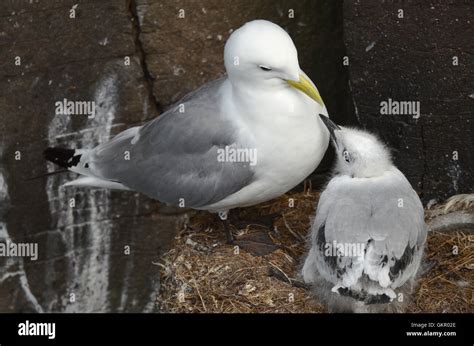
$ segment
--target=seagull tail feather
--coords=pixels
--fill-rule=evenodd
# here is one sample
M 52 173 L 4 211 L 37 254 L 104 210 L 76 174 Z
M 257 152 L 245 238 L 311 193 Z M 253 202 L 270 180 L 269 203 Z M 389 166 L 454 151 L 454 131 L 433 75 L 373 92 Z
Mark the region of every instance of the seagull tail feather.
M 92 175 L 88 166 L 84 161 L 84 157 L 87 151 L 81 150 L 64 148 L 56 147 L 48 147 L 43 153 L 45 159 L 61 167 L 74 172 L 88 176 Z
M 76 153 L 76 150 L 72 149 L 63 148 L 55 147 L 48 147 L 43 153 L 45 159 L 63 168 L 70 168 L 77 165 L 80 161 L 81 155 Z
M 315 279 L 311 284 L 311 294 L 320 302 L 327 306 L 329 312 L 334 313 L 397 313 L 404 312 L 411 299 L 411 295 L 415 284 L 415 280 L 411 280 L 397 289 L 397 293 L 402 293 L 403 300 L 394 299 L 391 301 L 384 295 L 365 294 L 364 297 L 349 288 L 343 290 L 339 289 L 337 292 L 331 291 L 334 284 L 327 281 L 318 273 L 316 273 Z M 369 287 L 364 287 L 365 291 Z

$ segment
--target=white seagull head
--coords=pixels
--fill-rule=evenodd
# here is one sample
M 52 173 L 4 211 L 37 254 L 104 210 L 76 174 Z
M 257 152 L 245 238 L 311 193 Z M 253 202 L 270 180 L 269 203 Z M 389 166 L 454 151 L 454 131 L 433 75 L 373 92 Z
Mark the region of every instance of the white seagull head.
M 232 33 L 226 43 L 224 55 L 225 67 L 230 80 L 234 83 L 246 83 L 251 85 L 270 88 L 281 85 L 286 87 L 289 85 L 303 92 L 324 107 L 322 99 L 316 87 L 300 69 L 296 47 L 288 33 L 279 26 L 266 20 L 255 20 L 247 23 Z
M 386 146 L 374 135 L 366 131 L 344 127 L 334 132 L 334 139 L 336 150 L 337 161 L 336 166 L 336 170 L 339 174 L 346 175 L 356 178 L 371 178 L 383 175 L 388 170 L 393 166 L 390 153 Z

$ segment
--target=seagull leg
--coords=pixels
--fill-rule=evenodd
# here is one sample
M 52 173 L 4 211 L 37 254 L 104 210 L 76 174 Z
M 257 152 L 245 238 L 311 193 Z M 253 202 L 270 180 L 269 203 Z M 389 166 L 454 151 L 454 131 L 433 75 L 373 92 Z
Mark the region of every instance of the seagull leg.
M 218 214 L 223 224 L 225 233 L 226 233 L 227 241 L 228 244 L 234 244 L 234 238 L 230 227 L 230 223 L 228 219 L 228 211 L 223 211 L 225 212 L 219 212 Z

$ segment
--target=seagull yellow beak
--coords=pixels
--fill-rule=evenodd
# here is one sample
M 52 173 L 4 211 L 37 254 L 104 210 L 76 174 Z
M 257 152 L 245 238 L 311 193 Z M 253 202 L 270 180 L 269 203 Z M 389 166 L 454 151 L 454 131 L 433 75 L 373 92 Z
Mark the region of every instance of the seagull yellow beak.
M 299 81 L 287 80 L 287 83 L 294 88 L 300 90 L 318 103 L 323 107 L 325 107 L 324 103 L 319 93 L 319 92 L 312 81 L 303 74 L 300 74 L 300 78 Z

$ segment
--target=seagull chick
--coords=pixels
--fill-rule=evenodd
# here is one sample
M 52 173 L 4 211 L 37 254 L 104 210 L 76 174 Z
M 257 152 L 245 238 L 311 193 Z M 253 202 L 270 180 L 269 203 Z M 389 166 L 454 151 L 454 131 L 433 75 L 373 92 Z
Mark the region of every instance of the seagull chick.
M 65 185 L 102 187 L 138 191 L 167 204 L 219 213 L 222 220 L 227 220 L 227 211 L 233 208 L 250 206 L 273 199 L 292 189 L 317 168 L 329 144 L 329 134 L 318 114 L 327 115 L 327 110 L 316 87 L 300 68 L 296 48 L 290 36 L 278 25 L 261 19 L 248 23 L 231 34 L 225 46 L 224 59 L 227 77 L 209 83 L 186 96 L 157 118 L 142 126 L 130 128 L 109 141 L 94 148 L 77 150 L 57 148 L 48 148 L 45 152 L 46 159 L 84 176 Z M 227 226 L 229 243 L 233 237 Z
M 420 199 L 403 174 L 393 165 L 388 149 L 373 135 L 364 131 L 346 128 L 340 130 L 327 118 L 323 118 L 328 125 L 336 150 L 337 161 L 334 175 L 320 197 L 315 218 L 311 231 L 310 248 L 302 270 L 304 281 L 314 288 L 316 296 L 326 304 L 330 312 L 402 312 L 408 301 L 422 257 L 427 235 L 427 227 L 424 221 L 424 212 Z

